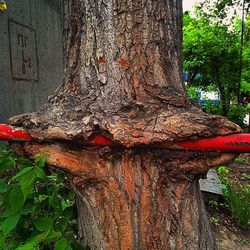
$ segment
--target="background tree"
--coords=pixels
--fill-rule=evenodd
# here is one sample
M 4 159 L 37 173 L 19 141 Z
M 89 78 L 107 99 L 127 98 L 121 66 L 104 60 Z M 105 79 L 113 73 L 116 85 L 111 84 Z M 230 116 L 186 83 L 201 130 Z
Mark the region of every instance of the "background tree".
M 241 86 L 241 92 L 247 95 L 248 96 L 250 96 L 250 15 L 248 15 L 245 23 L 244 38 L 245 38 L 244 41 L 242 55 L 242 67 Z
M 219 92 L 222 108 L 222 113 L 225 117 L 229 111 L 230 101 L 237 95 L 238 83 L 239 47 L 240 47 L 238 33 L 232 30 L 229 30 L 228 26 L 218 23 L 210 23 L 208 19 L 202 18 L 194 18 L 190 16 L 188 12 L 184 16 L 184 46 L 183 44 L 184 52 L 184 69 L 189 73 L 188 86 L 193 85 L 205 88 L 208 86 L 215 85 Z M 200 76 L 198 80 L 195 81 L 198 75 Z
M 227 154 L 195 152 L 191 153 L 165 150 L 160 146 L 178 140 L 241 132 L 240 128 L 221 117 L 208 115 L 192 105 L 186 95 L 182 80 L 181 42 L 182 38 L 182 9 L 180 0 L 171 1 L 133 0 L 125 1 L 72 0 L 64 2 L 65 75 L 64 82 L 43 108 L 35 113 L 14 117 L 10 120 L 12 124 L 26 127 L 35 141 L 20 146 L 25 153 L 33 156 L 46 149 L 48 164 L 64 169 L 77 196 L 79 220 L 79 234 L 83 245 L 89 244 L 92 249 L 215 249 L 214 241 L 204 207 L 198 184 L 198 178 L 210 168 L 229 161 L 235 155 Z M 116 147 L 86 146 L 90 142 L 95 143 L 95 134 L 105 136 L 105 143 L 114 142 Z
M 195 14 L 191 17 L 189 13 L 185 13 L 184 18 L 184 65 L 185 71 L 189 73 L 187 88 L 193 97 L 197 95 L 194 87 L 207 91 L 217 91 L 220 96 L 220 103 L 214 103 L 210 100 L 206 100 L 203 109 L 212 114 L 219 114 L 224 116 L 243 127 L 245 127 L 244 121 L 245 117 L 248 112 L 244 105 L 241 102 L 244 96 L 249 98 L 249 91 L 250 87 L 249 78 L 249 56 L 248 19 L 249 1 L 233 1 L 229 0 L 212 1 L 208 0 L 196 5 Z

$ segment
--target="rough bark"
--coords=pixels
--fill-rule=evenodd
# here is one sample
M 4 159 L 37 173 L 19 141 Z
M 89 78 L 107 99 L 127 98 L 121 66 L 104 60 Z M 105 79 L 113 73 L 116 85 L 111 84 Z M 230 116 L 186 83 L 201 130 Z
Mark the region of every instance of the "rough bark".
M 33 144 L 25 144 L 25 151 L 34 156 L 34 152 L 38 153 L 47 150 L 47 163 L 61 168 L 70 173 L 69 178 L 78 198 L 79 223 L 80 227 L 80 239 L 84 245 L 88 245 L 93 249 L 215 249 L 215 244 L 202 199 L 198 184 L 198 177 L 210 168 L 226 162 L 233 157 L 229 154 L 193 152 L 180 152 L 152 149 L 119 149 L 83 147 L 61 144 Z
M 71 0 L 65 2 L 65 23 L 64 27 L 65 41 L 65 55 L 66 69 L 64 83 L 49 100 L 45 107 L 35 113 L 11 118 L 11 124 L 21 125 L 27 128 L 33 137 L 42 140 L 58 139 L 71 140 L 82 138 L 87 139 L 92 133 L 101 132 L 126 146 L 131 146 L 151 143 L 156 141 L 184 139 L 194 136 L 206 137 L 221 134 L 240 132 L 238 128 L 221 117 L 211 116 L 192 106 L 187 97 L 182 84 L 182 71 L 181 48 L 182 35 L 181 15 L 182 9 L 180 0 L 170 1 L 148 1 L 144 0 L 128 1 Z
M 181 36 L 181 0 L 164 1 L 140 0 L 88 0 L 64 0 L 65 22 L 64 26 L 65 44 L 65 80 L 43 108 L 35 113 L 18 116 L 10 119 L 11 124 L 24 126 L 35 140 L 31 143 L 24 143 L 23 150 L 32 156 L 44 149 L 48 150 L 47 163 L 64 169 L 68 174 L 78 198 L 80 234 L 82 242 L 90 245 L 94 249 L 215 249 L 214 241 L 204 208 L 197 182 L 200 176 L 210 168 L 226 162 L 235 157 L 228 154 L 166 151 L 162 149 L 150 149 L 150 145 L 156 142 L 169 142 L 186 139 L 192 139 L 241 132 L 240 127 L 219 116 L 211 116 L 192 106 L 186 95 L 182 82 Z M 103 134 L 117 143 L 117 147 L 108 148 L 87 147 L 83 144 L 94 134 Z

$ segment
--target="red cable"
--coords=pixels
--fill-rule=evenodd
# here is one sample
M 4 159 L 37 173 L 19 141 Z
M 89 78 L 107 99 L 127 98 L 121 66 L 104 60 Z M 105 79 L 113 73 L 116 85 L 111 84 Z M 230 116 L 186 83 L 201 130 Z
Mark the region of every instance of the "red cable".
M 0 124 L 0 140 L 10 140 L 23 141 L 27 141 L 32 140 L 32 139 L 29 134 L 22 129 L 20 128 L 15 128 L 11 126 L 4 124 Z
M 186 150 L 208 151 L 223 152 L 249 153 L 250 153 L 250 133 L 242 133 L 240 134 L 235 134 L 224 136 L 218 136 L 214 137 L 195 140 L 180 141 L 175 143 L 170 146 L 168 142 L 163 142 L 157 146 L 160 148 Z M 31 136 L 21 128 L 15 128 L 11 126 L 4 124 L 0 124 L 0 140 L 28 141 L 32 140 Z M 110 139 L 102 135 L 95 135 L 90 138 L 90 140 L 85 144 L 89 145 L 102 146 L 118 146 L 118 144 L 114 142 Z

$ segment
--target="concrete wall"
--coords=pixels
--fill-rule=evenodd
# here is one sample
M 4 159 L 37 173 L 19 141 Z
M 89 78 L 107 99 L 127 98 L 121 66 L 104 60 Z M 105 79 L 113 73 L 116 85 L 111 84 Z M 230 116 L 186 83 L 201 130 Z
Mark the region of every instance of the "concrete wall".
M 0 108 L 0 123 L 4 123 L 11 116 L 36 110 L 41 104 L 45 103 L 49 95 L 53 93 L 56 88 L 62 82 L 63 74 L 63 60 L 61 16 L 60 11 L 60 0 L 5 0 L 8 6 L 8 10 L 0 13 Z

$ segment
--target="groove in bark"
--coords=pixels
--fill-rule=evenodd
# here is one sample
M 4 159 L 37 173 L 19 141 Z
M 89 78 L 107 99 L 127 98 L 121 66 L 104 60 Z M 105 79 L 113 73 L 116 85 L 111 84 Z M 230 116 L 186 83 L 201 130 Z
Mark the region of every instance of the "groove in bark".
M 152 149 L 147 149 L 147 145 L 157 142 L 188 139 L 241 132 L 241 128 L 222 117 L 208 115 L 192 105 L 187 97 L 182 83 L 181 36 L 181 0 L 127 0 L 64 0 L 65 79 L 54 95 L 50 97 L 46 105 L 37 112 L 14 117 L 10 119 L 11 124 L 25 127 L 34 139 L 33 143 L 26 143 L 22 145 L 24 152 L 32 156 L 46 148 L 48 152 L 47 164 L 62 168 L 67 172 L 78 197 L 78 204 L 80 231 L 83 243 L 87 243 L 94 249 L 215 249 L 214 241 L 197 184 L 198 178 L 210 168 L 225 163 L 235 156 L 231 154 L 178 152 Z M 96 133 L 101 133 L 116 142 L 122 148 L 92 148 L 84 147 L 81 142 Z

